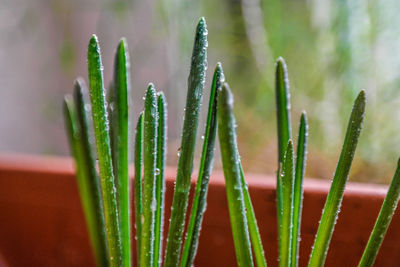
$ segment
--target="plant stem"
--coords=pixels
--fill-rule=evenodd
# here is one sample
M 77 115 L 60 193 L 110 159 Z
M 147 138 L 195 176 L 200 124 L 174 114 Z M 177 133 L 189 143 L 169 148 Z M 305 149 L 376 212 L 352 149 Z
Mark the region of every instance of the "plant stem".
M 376 222 L 370 237 L 359 264 L 359 267 L 373 266 L 375 260 L 387 231 L 397 206 L 400 194 L 400 161 L 399 159 L 395 173 L 390 185 L 386 196 L 382 206 Z
M 292 223 L 293 227 L 292 229 L 291 248 L 291 267 L 298 267 L 298 259 L 300 239 L 300 231 L 301 219 L 303 196 L 303 182 L 305 170 L 307 151 L 308 126 L 306 113 L 304 111 L 301 116 L 300 123 L 298 139 L 297 152 L 295 172 L 295 177 L 293 195 L 293 219 Z
M 156 181 L 155 189 L 156 199 L 157 204 L 155 214 L 155 228 L 154 232 L 155 236 L 154 243 L 154 260 L 153 265 L 154 267 L 161 266 L 161 262 L 163 234 L 164 206 L 165 184 L 165 179 L 164 174 L 166 154 L 167 130 L 167 111 L 165 98 L 163 93 L 159 92 L 157 97 L 158 113 L 158 123 L 157 146 Z
M 241 163 L 239 166 L 240 170 L 242 189 L 244 198 L 244 202 L 246 210 L 246 213 L 251 241 L 252 247 L 254 252 L 254 256 L 257 267 L 266 267 L 267 264 L 263 247 L 261 238 L 257 224 L 257 220 L 256 219 L 254 210 L 248 189 L 248 186 L 245 180 Z
M 285 62 L 283 58 L 278 58 L 276 65 L 276 78 L 275 82 L 277 113 L 277 123 L 278 145 L 278 169 L 280 169 L 284 159 L 285 153 L 289 139 L 291 139 L 290 101 L 289 81 L 288 77 L 287 68 Z M 277 179 L 276 193 L 277 199 L 277 213 L 278 235 L 278 243 L 279 258 L 283 257 L 282 253 L 283 249 L 281 245 L 282 241 L 281 240 L 283 205 L 281 182 L 280 176 L 278 170 Z
M 150 84 L 146 92 L 144 116 L 144 165 L 143 188 L 143 220 L 141 240 L 141 247 L 140 264 L 144 267 L 148 267 L 153 265 L 154 257 L 154 230 L 156 205 L 155 186 L 156 177 L 157 147 L 157 101 L 156 92 L 152 84 Z
M 116 169 L 114 171 L 117 188 L 119 222 L 121 234 L 121 239 L 123 251 L 122 258 L 124 266 L 131 266 L 131 247 L 130 224 L 130 188 L 128 168 L 129 162 L 128 156 L 129 152 L 129 143 L 128 138 L 129 134 L 128 119 L 128 107 L 129 77 L 129 61 L 126 40 L 121 39 L 116 52 L 114 65 L 113 102 L 110 103 L 113 114 L 113 132 L 115 143 L 114 165 Z
M 227 84 L 225 83 L 218 97 L 218 130 L 223 166 L 225 179 L 227 198 L 236 256 L 237 262 L 239 267 L 246 266 L 253 266 L 252 254 L 245 206 L 239 167 L 240 161 L 238 153 L 235 128 L 236 124 L 233 112 L 233 97 Z
M 107 117 L 105 94 L 103 83 L 103 69 L 101 61 L 100 49 L 97 38 L 94 34 L 90 41 L 88 49 L 88 67 L 90 91 L 92 106 L 92 112 L 97 151 L 98 158 L 104 209 L 106 226 L 106 231 L 109 248 L 110 266 L 121 266 L 122 262 L 122 252 L 120 231 L 119 227 L 116 194 L 112 164 L 110 144 L 109 125 Z
M 166 249 L 165 262 L 164 267 L 171 267 L 178 266 L 181 250 L 184 227 L 190 187 L 191 174 L 193 167 L 193 160 L 196 140 L 196 136 L 198 125 L 207 65 L 207 32 L 205 19 L 201 18 L 197 26 L 192 56 L 192 60 L 188 82 L 188 91 L 187 95 L 185 116 L 183 128 L 179 160 L 178 158 L 177 176 L 171 211 L 171 216 Z
M 104 213 L 99 178 L 96 169 L 92 147 L 93 145 L 90 141 L 88 106 L 90 108 L 89 93 L 83 79 L 77 79 L 75 83 L 75 89 L 74 98 L 76 105 L 77 115 L 80 127 L 83 153 L 85 158 L 85 165 L 87 169 L 87 183 L 90 194 L 90 198 L 93 202 L 91 210 L 95 211 L 96 225 L 93 230 L 93 231 L 97 233 L 100 244 L 102 257 L 102 261 L 107 267 L 109 264 L 109 260 L 107 256 L 107 252 L 108 248 L 105 229 L 105 224 Z M 91 226 L 89 228 L 90 231 Z
M 309 263 L 309 266 L 314 267 L 323 266 L 325 261 L 328 249 L 341 204 L 345 187 L 349 174 L 361 130 L 365 112 L 365 107 L 366 99 L 364 90 L 362 90 L 355 101 L 349 122 L 344 142 L 338 163 L 327 199 L 324 208 L 318 229 Z
M 64 101 L 64 112 L 65 120 L 71 151 L 75 159 L 78 186 L 85 216 L 90 238 L 94 253 L 97 265 L 104 267 L 109 266 L 107 241 L 104 229 L 105 229 L 104 214 L 102 203 L 100 188 L 92 154 L 87 134 L 87 122 L 82 125 L 82 119 L 86 121 L 86 112 L 82 118 L 79 114 L 82 102 L 78 102 L 76 107 L 71 97 L 67 97 Z M 83 81 L 77 80 L 75 83 L 75 92 L 78 93 L 83 86 Z
M 291 120 L 290 111 L 291 107 L 290 102 L 290 92 L 289 81 L 286 63 L 283 58 L 278 58 L 276 65 L 276 94 L 277 116 L 278 142 L 278 158 L 280 163 L 284 163 L 283 162 L 289 139 L 292 139 L 291 128 Z
M 293 194 L 294 178 L 294 160 L 293 145 L 292 140 L 289 140 L 286 151 L 282 168 L 282 172 L 280 172 L 280 176 L 282 189 L 282 212 L 283 210 L 282 219 L 282 226 L 280 234 L 281 234 L 280 241 L 281 239 L 280 255 L 279 262 L 280 266 L 291 266 L 291 248 L 292 226 L 293 205 L 292 198 Z
M 135 145 L 135 152 L 134 163 L 135 167 L 134 171 L 135 171 L 134 185 L 135 205 L 135 216 L 136 234 L 137 262 L 137 266 L 141 266 L 140 261 L 141 250 L 142 230 L 142 218 L 143 214 L 142 199 L 142 175 L 143 153 L 143 112 L 141 112 L 139 116 L 136 128 Z
M 222 84 L 224 80 L 222 67 L 220 63 L 218 63 L 214 73 L 209 102 L 208 112 L 203 145 L 202 154 L 197 182 L 190 216 L 186 238 L 183 249 L 181 264 L 180 267 L 192 267 L 197 250 L 197 249 L 203 217 L 206 207 L 207 196 L 209 180 L 212 171 L 213 165 L 215 142 L 217 131 L 217 99 L 218 91 L 221 90 Z

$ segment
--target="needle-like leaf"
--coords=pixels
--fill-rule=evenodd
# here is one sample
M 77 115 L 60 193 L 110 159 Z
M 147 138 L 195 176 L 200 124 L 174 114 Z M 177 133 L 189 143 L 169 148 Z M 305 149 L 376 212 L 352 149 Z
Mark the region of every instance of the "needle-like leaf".
M 251 242 L 254 254 L 255 261 L 258 267 L 266 267 L 267 265 L 264 251 L 261 238 L 259 231 L 255 214 L 248 189 L 248 186 L 245 180 L 241 163 L 239 166 L 240 167 L 241 181 L 244 200 L 245 205 L 249 231 Z
M 286 64 L 283 58 L 278 58 L 276 65 L 276 73 L 275 88 L 277 112 L 277 123 L 278 145 L 278 169 L 280 169 L 280 167 L 283 162 L 285 153 L 289 139 L 292 139 L 291 134 L 290 106 L 290 101 L 289 82 Z M 282 235 L 280 232 L 282 228 L 282 218 L 283 210 L 281 180 L 279 176 L 279 171 L 278 171 L 277 178 L 276 194 L 277 200 L 277 213 L 279 253 L 279 257 L 281 257 L 281 251 L 283 251 L 281 244 L 281 239 Z
M 142 199 L 142 175 L 143 153 L 143 111 L 139 116 L 136 128 L 135 144 L 134 159 L 134 167 L 135 165 L 134 174 L 135 172 L 134 181 L 135 208 L 135 216 L 136 234 L 137 262 L 137 266 L 141 266 L 140 262 L 142 233 L 142 218 L 143 214 Z
M 192 267 L 197 250 L 198 242 L 202 223 L 203 215 L 205 211 L 209 180 L 212 171 L 213 165 L 215 142 L 217 131 L 217 95 L 222 86 L 224 79 L 222 67 L 220 63 L 218 63 L 216 68 L 214 74 L 210 95 L 207 119 L 204 138 L 202 154 L 197 182 L 189 221 L 188 228 L 181 261 L 181 267 Z
M 283 58 L 278 58 L 276 65 L 276 83 L 275 87 L 276 93 L 277 117 L 278 141 L 278 158 L 280 163 L 284 163 L 283 162 L 289 139 L 292 139 L 291 132 L 291 120 L 290 111 L 291 107 L 290 100 L 289 81 L 286 63 Z
M 280 174 L 281 183 L 282 191 L 282 227 L 280 233 L 281 234 L 280 241 L 281 246 L 279 262 L 280 266 L 291 266 L 291 244 L 292 230 L 293 202 L 292 195 L 293 197 L 294 175 L 294 160 L 293 145 L 292 140 L 289 140 L 286 151 Z
M 201 18 L 197 26 L 192 56 L 191 66 L 188 81 L 188 88 L 184 123 L 182 133 L 182 137 L 177 170 L 177 175 L 171 211 L 170 227 L 169 228 L 164 267 L 178 267 L 181 250 L 186 213 L 187 209 L 189 192 L 191 183 L 191 175 L 193 167 L 193 160 L 195 148 L 197 131 L 204 86 L 207 64 L 207 32 L 205 19 Z
M 103 82 L 103 69 L 101 61 L 100 48 L 98 42 L 97 37 L 93 34 L 88 47 L 88 69 L 93 121 L 100 175 L 106 227 L 106 231 L 109 248 L 110 266 L 121 266 L 122 262 L 122 250 L 117 208 L 116 189 L 114 182 L 110 143 L 109 124 L 107 117 L 105 93 Z
M 252 254 L 245 206 L 241 180 L 240 167 L 240 159 L 238 153 L 236 135 L 236 124 L 233 112 L 233 96 L 227 84 L 225 82 L 218 97 L 218 130 L 225 180 L 229 212 L 234 243 L 237 261 L 239 267 L 249 266 L 253 266 Z
M 162 258 L 161 259 L 162 253 L 163 229 L 164 211 L 165 178 L 164 174 L 166 154 L 167 130 L 167 111 L 165 98 L 163 93 L 159 92 L 157 97 L 158 113 L 158 123 L 157 146 L 156 180 L 155 189 L 156 204 L 155 217 L 155 227 L 154 234 L 155 232 L 154 245 L 154 260 L 153 265 L 154 267 L 161 266 Z
M 298 267 L 298 261 L 300 237 L 301 214 L 302 212 L 303 190 L 303 182 L 305 170 L 307 151 L 308 126 L 307 121 L 307 117 L 304 111 L 301 116 L 300 123 L 298 139 L 297 152 L 295 171 L 295 177 L 293 195 L 293 209 L 292 224 L 291 253 L 291 267 Z
M 93 145 L 90 141 L 89 120 L 90 103 L 89 102 L 89 93 L 83 79 L 78 78 L 75 83 L 75 87 L 74 98 L 76 105 L 77 116 L 79 122 L 82 146 L 85 160 L 85 167 L 87 168 L 88 178 L 87 182 L 90 194 L 93 202 L 91 210 L 95 213 L 96 223 L 95 229 L 93 231 L 97 233 L 100 244 L 103 257 L 106 257 L 108 248 L 105 229 L 104 211 L 103 206 L 99 178 L 96 169 L 95 162 L 92 150 Z M 102 259 L 105 265 L 109 266 L 109 260 L 108 259 Z
M 154 235 L 155 237 L 154 229 L 156 205 L 157 207 L 155 192 L 156 171 L 157 155 L 157 115 L 158 117 L 157 108 L 157 99 L 156 92 L 153 85 L 151 83 L 146 92 L 144 111 L 144 131 L 143 135 L 144 147 L 144 166 L 142 204 L 143 202 L 143 220 L 141 240 L 141 251 L 140 262 L 141 266 L 148 267 L 153 265 L 154 257 Z
M 397 167 L 394 176 L 390 185 L 376 222 L 370 237 L 359 264 L 359 267 L 366 267 L 373 266 L 374 262 L 387 231 L 394 213 L 396 209 L 398 202 L 400 194 L 400 160 L 398 160 Z
M 64 101 L 64 112 L 66 127 L 72 154 L 75 159 L 78 186 L 91 242 L 93 249 L 97 265 L 104 267 L 109 266 L 107 241 L 105 231 L 105 226 L 103 208 L 99 183 L 91 150 L 88 135 L 87 120 L 85 110 L 85 102 L 77 100 L 76 107 L 71 97 L 67 96 Z M 75 81 L 75 96 L 81 100 L 83 100 L 81 89 L 85 87 L 82 80 Z M 83 108 L 83 114 L 78 110 Z M 78 115 L 80 112 L 82 116 Z
M 112 127 L 115 142 L 114 143 L 114 149 L 113 158 L 115 170 L 114 171 L 117 190 L 118 206 L 119 222 L 121 234 L 121 239 L 123 250 L 123 266 L 131 266 L 131 248 L 130 225 L 130 187 L 128 170 L 129 158 L 128 160 L 129 148 L 129 143 L 128 138 L 129 134 L 128 119 L 128 96 L 130 80 L 129 77 L 129 61 L 126 40 L 122 39 L 119 44 L 116 52 L 114 66 L 113 93 L 113 101 L 110 105 L 112 111 L 113 123 Z
M 324 265 L 330 242 L 341 204 L 346 183 L 347 182 L 351 166 L 362 127 L 365 111 L 366 98 L 364 90 L 362 90 L 355 101 L 349 122 L 344 142 L 338 163 L 327 199 L 324 208 L 318 229 L 309 263 L 309 266 L 314 267 L 319 267 Z

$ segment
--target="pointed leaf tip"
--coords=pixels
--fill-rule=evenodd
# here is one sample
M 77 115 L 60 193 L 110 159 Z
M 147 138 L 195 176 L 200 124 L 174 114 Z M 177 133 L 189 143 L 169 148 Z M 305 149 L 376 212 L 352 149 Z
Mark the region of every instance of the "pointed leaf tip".
M 73 98 L 70 94 L 68 94 L 64 96 L 63 101 L 63 107 L 62 105 L 63 111 L 65 115 L 70 113 L 72 111 L 74 103 Z
M 154 90 L 154 84 L 153 83 L 149 83 L 148 86 L 147 92 L 149 90 Z
M 218 80 L 219 84 L 220 84 L 225 82 L 225 77 L 223 71 L 222 64 L 219 62 L 218 62 L 215 69 L 215 72 L 218 78 L 219 75 L 219 82 Z
M 119 42 L 118 46 L 118 50 L 121 52 L 125 53 L 126 50 L 127 52 L 127 41 L 125 37 L 122 37 Z
M 293 155 L 293 150 L 294 150 L 293 146 L 293 142 L 292 139 L 289 139 L 288 143 L 286 147 L 284 161 L 285 163 L 285 160 L 286 160 L 289 155 L 290 157 L 290 159 Z M 284 163 L 283 163 L 284 166 L 286 164 Z
M 85 82 L 83 78 L 79 76 L 79 77 L 76 78 L 74 82 L 74 86 L 81 86 L 85 84 Z
M 157 101 L 157 94 L 155 89 L 153 85 L 153 84 L 150 83 L 148 88 L 146 92 L 145 101 L 145 107 L 147 106 L 155 108 Z
M 276 63 L 276 72 L 277 78 L 276 82 L 279 82 L 283 80 L 284 86 L 286 86 L 288 90 L 289 86 L 289 83 L 287 66 L 284 59 L 281 57 L 279 57 Z M 284 87 L 281 87 L 281 89 L 284 89 Z M 277 90 L 279 88 L 278 86 Z
M 122 37 L 119 42 L 121 44 L 126 45 L 127 43 L 127 41 L 125 37 Z
M 300 122 L 307 123 L 307 116 L 306 111 L 303 110 L 301 116 L 300 120 L 302 121 Z
M 79 78 L 75 79 L 74 83 L 73 84 L 73 85 L 76 91 L 78 89 L 76 88 L 80 88 L 82 83 L 82 79 L 81 81 Z
M 276 62 L 276 64 L 281 65 L 286 65 L 286 63 L 283 57 L 279 57 Z
M 68 105 L 73 102 L 73 99 L 71 94 L 66 94 L 63 99 L 64 105 Z
M 208 34 L 207 28 L 206 21 L 204 17 L 201 17 L 198 23 L 197 27 L 196 32 L 201 34 L 205 36 Z
M 358 99 L 363 100 L 361 101 L 366 102 L 366 93 L 364 89 L 362 89 L 359 94 L 357 98 Z
M 204 17 L 200 17 L 198 25 L 199 24 L 200 26 L 200 24 L 205 26 L 206 25 L 206 21 Z
M 363 113 L 362 115 L 364 118 L 365 113 L 366 99 L 366 95 L 365 90 L 361 90 L 354 103 L 353 109 L 356 109 L 362 112 Z
M 74 95 L 76 96 L 80 96 L 82 95 L 82 91 L 84 84 L 83 80 L 79 78 L 77 78 L 74 82 Z
M 292 139 L 289 139 L 287 147 L 288 150 L 290 148 L 293 149 L 293 143 Z
M 98 69 L 96 68 L 99 66 L 96 65 L 100 64 L 101 64 L 101 55 L 99 42 L 97 37 L 94 33 L 90 39 L 88 47 L 88 55 L 87 53 L 88 59 L 88 65 L 89 69 L 92 68 Z M 96 66 L 91 66 L 91 62 L 95 64 Z M 92 69 L 93 71 L 95 70 L 93 69 Z
M 219 71 L 217 72 L 223 73 L 223 70 L 221 62 L 218 62 L 216 66 L 215 71 Z
M 163 92 L 161 91 L 160 91 L 156 93 L 158 101 L 164 103 L 162 104 L 166 104 L 165 96 Z
M 90 43 L 89 41 L 90 46 L 94 47 L 98 46 L 98 38 L 96 34 L 92 34 L 91 38 L 90 39 Z
M 146 100 L 149 97 L 155 98 L 156 96 L 156 91 L 154 86 L 153 83 L 149 83 L 148 87 L 146 91 Z

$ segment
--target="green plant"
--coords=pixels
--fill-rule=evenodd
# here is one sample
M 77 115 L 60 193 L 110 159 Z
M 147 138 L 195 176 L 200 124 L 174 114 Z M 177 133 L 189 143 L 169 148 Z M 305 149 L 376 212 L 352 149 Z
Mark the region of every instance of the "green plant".
M 101 266 L 132 266 L 130 227 L 130 187 L 128 169 L 130 151 L 128 146 L 130 136 L 128 110 L 130 81 L 129 76 L 129 60 L 126 41 L 122 39 L 116 51 L 113 80 L 106 100 L 100 49 L 97 38 L 94 34 L 89 43 L 88 54 L 89 94 L 82 80 L 78 79 L 75 85 L 75 99 L 67 96 L 64 103 L 65 121 L 72 153 L 75 158 L 78 184 L 97 264 Z M 198 125 L 207 65 L 207 32 L 205 20 L 201 18 L 197 26 L 189 77 L 186 108 L 177 172 L 177 177 L 171 213 L 171 218 L 165 255 L 164 266 L 192 266 L 196 252 L 203 216 L 205 209 L 209 178 L 212 172 L 217 123 L 217 96 L 224 78 L 221 65 L 217 64 L 212 84 L 201 161 L 188 230 L 183 248 L 183 257 L 180 259 L 191 178 Z M 139 116 L 136 129 L 134 155 L 135 174 L 134 187 L 136 238 L 137 236 L 137 266 L 161 266 L 164 211 L 164 175 L 166 151 L 167 121 L 166 101 L 162 92 L 157 92 L 153 84 L 150 84 L 146 92 L 144 110 Z M 92 123 L 95 143 L 91 143 Z M 93 160 L 96 153 L 98 161 Z
M 78 185 L 96 261 L 99 266 L 132 266 L 130 207 L 130 186 L 128 168 L 130 151 L 129 146 L 129 60 L 126 41 L 122 39 L 118 45 L 115 58 L 114 73 L 107 100 L 99 44 L 95 35 L 89 41 L 88 54 L 89 92 L 81 78 L 76 80 L 74 97 L 66 96 L 64 103 L 65 121 L 72 153 L 75 157 Z M 213 166 L 214 150 L 218 126 L 229 211 L 238 266 L 253 266 L 253 255 L 256 266 L 267 266 L 260 234 L 237 148 L 235 118 L 233 114 L 233 97 L 228 85 L 224 80 L 221 64 L 217 64 L 212 83 L 199 171 L 185 243 L 183 239 L 198 125 L 207 65 L 207 31 L 205 21 L 202 17 L 197 26 L 188 83 L 188 91 L 171 216 L 164 262 L 164 266 L 192 266 L 197 248 L 203 216 L 205 211 L 208 185 Z M 153 84 L 149 84 L 144 101 L 144 110 L 139 116 L 136 128 L 134 152 L 135 178 L 134 183 L 137 266 L 161 266 L 164 212 L 164 178 L 167 132 L 167 114 L 166 101 L 162 92 L 157 92 Z M 280 266 L 298 266 L 298 254 L 303 192 L 303 182 L 306 160 L 308 127 L 306 113 L 301 114 L 296 153 L 294 147 L 291 128 L 289 82 L 284 59 L 278 59 L 276 73 L 276 94 L 278 133 L 277 209 L 279 261 Z M 308 266 L 323 266 L 338 215 L 363 122 L 366 102 L 365 92 L 361 91 L 354 104 L 341 153 L 324 209 Z M 359 266 L 372 266 L 394 212 L 400 193 L 400 161 L 361 261 Z M 95 144 L 90 143 L 94 134 Z
M 303 191 L 302 187 L 306 158 L 308 125 L 305 113 L 301 115 L 296 159 L 294 156 L 293 141 L 291 132 L 289 83 L 286 66 L 284 60 L 280 58 L 277 62 L 276 69 L 276 93 L 278 136 L 278 150 L 277 203 L 278 237 L 279 265 L 284 267 L 291 266 L 298 266 L 298 250 L 300 239 L 300 228 Z M 233 112 L 233 95 L 225 82 L 219 95 L 218 104 L 218 121 L 219 135 L 229 210 L 238 265 L 243 266 L 253 266 L 252 251 L 253 249 L 257 266 L 265 266 L 266 262 L 258 233 L 249 195 L 242 171 L 236 140 L 236 124 Z M 345 139 L 331 186 L 322 215 L 309 262 L 309 266 L 323 266 L 326 258 L 331 238 L 340 208 L 346 183 L 348 178 L 356 147 L 362 127 L 364 117 L 366 100 L 364 91 L 361 91 L 355 101 L 349 121 Z M 400 193 L 400 165 L 398 164 L 395 174 L 359 266 L 372 266 L 397 205 Z

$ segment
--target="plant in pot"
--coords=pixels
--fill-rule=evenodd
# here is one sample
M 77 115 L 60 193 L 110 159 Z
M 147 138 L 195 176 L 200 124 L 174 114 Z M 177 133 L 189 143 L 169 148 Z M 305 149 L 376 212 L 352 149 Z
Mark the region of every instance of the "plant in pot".
M 156 92 L 154 85 L 150 84 L 146 92 L 144 110 L 139 116 L 136 128 L 134 154 L 135 177 L 134 184 L 134 202 L 136 237 L 136 266 L 192 266 L 196 253 L 207 196 L 208 184 L 212 169 L 218 117 L 218 127 L 226 186 L 228 205 L 238 266 L 253 266 L 253 253 L 256 266 L 267 266 L 259 231 L 237 149 L 232 95 L 224 79 L 221 64 L 217 65 L 212 82 L 199 171 L 185 241 L 183 237 L 198 124 L 207 64 L 206 59 L 207 35 L 205 20 L 201 18 L 197 26 L 189 77 L 186 107 L 177 171 L 165 256 L 163 261 L 163 238 L 166 142 L 167 116 L 166 101 L 162 92 Z M 66 96 L 64 104 L 65 119 L 72 153 L 75 159 L 78 185 L 96 261 L 99 266 L 128 266 L 133 265 L 130 213 L 130 197 L 128 167 L 130 152 L 128 143 L 130 138 L 128 110 L 129 86 L 129 60 L 126 41 L 122 39 L 116 51 L 113 80 L 108 92 L 104 87 L 100 49 L 97 37 L 93 36 L 89 42 L 88 53 L 89 91 L 81 78 L 76 81 L 74 97 Z M 294 153 L 290 122 L 289 87 L 285 63 L 281 58 L 277 64 L 276 87 L 279 159 L 277 181 L 277 207 L 279 262 L 280 266 L 297 266 L 303 191 L 302 187 L 306 158 L 307 133 L 308 129 L 306 115 L 302 115 L 301 119 L 296 158 Z M 309 266 L 323 266 L 333 230 L 338 214 L 364 116 L 365 94 L 363 90 L 355 102 L 344 144 L 332 185 L 322 216 Z M 400 190 L 399 180 L 400 172 L 397 170 L 362 259 L 359 266 L 371 266 L 381 243 L 397 204 Z M 94 135 L 95 144 L 91 143 Z

